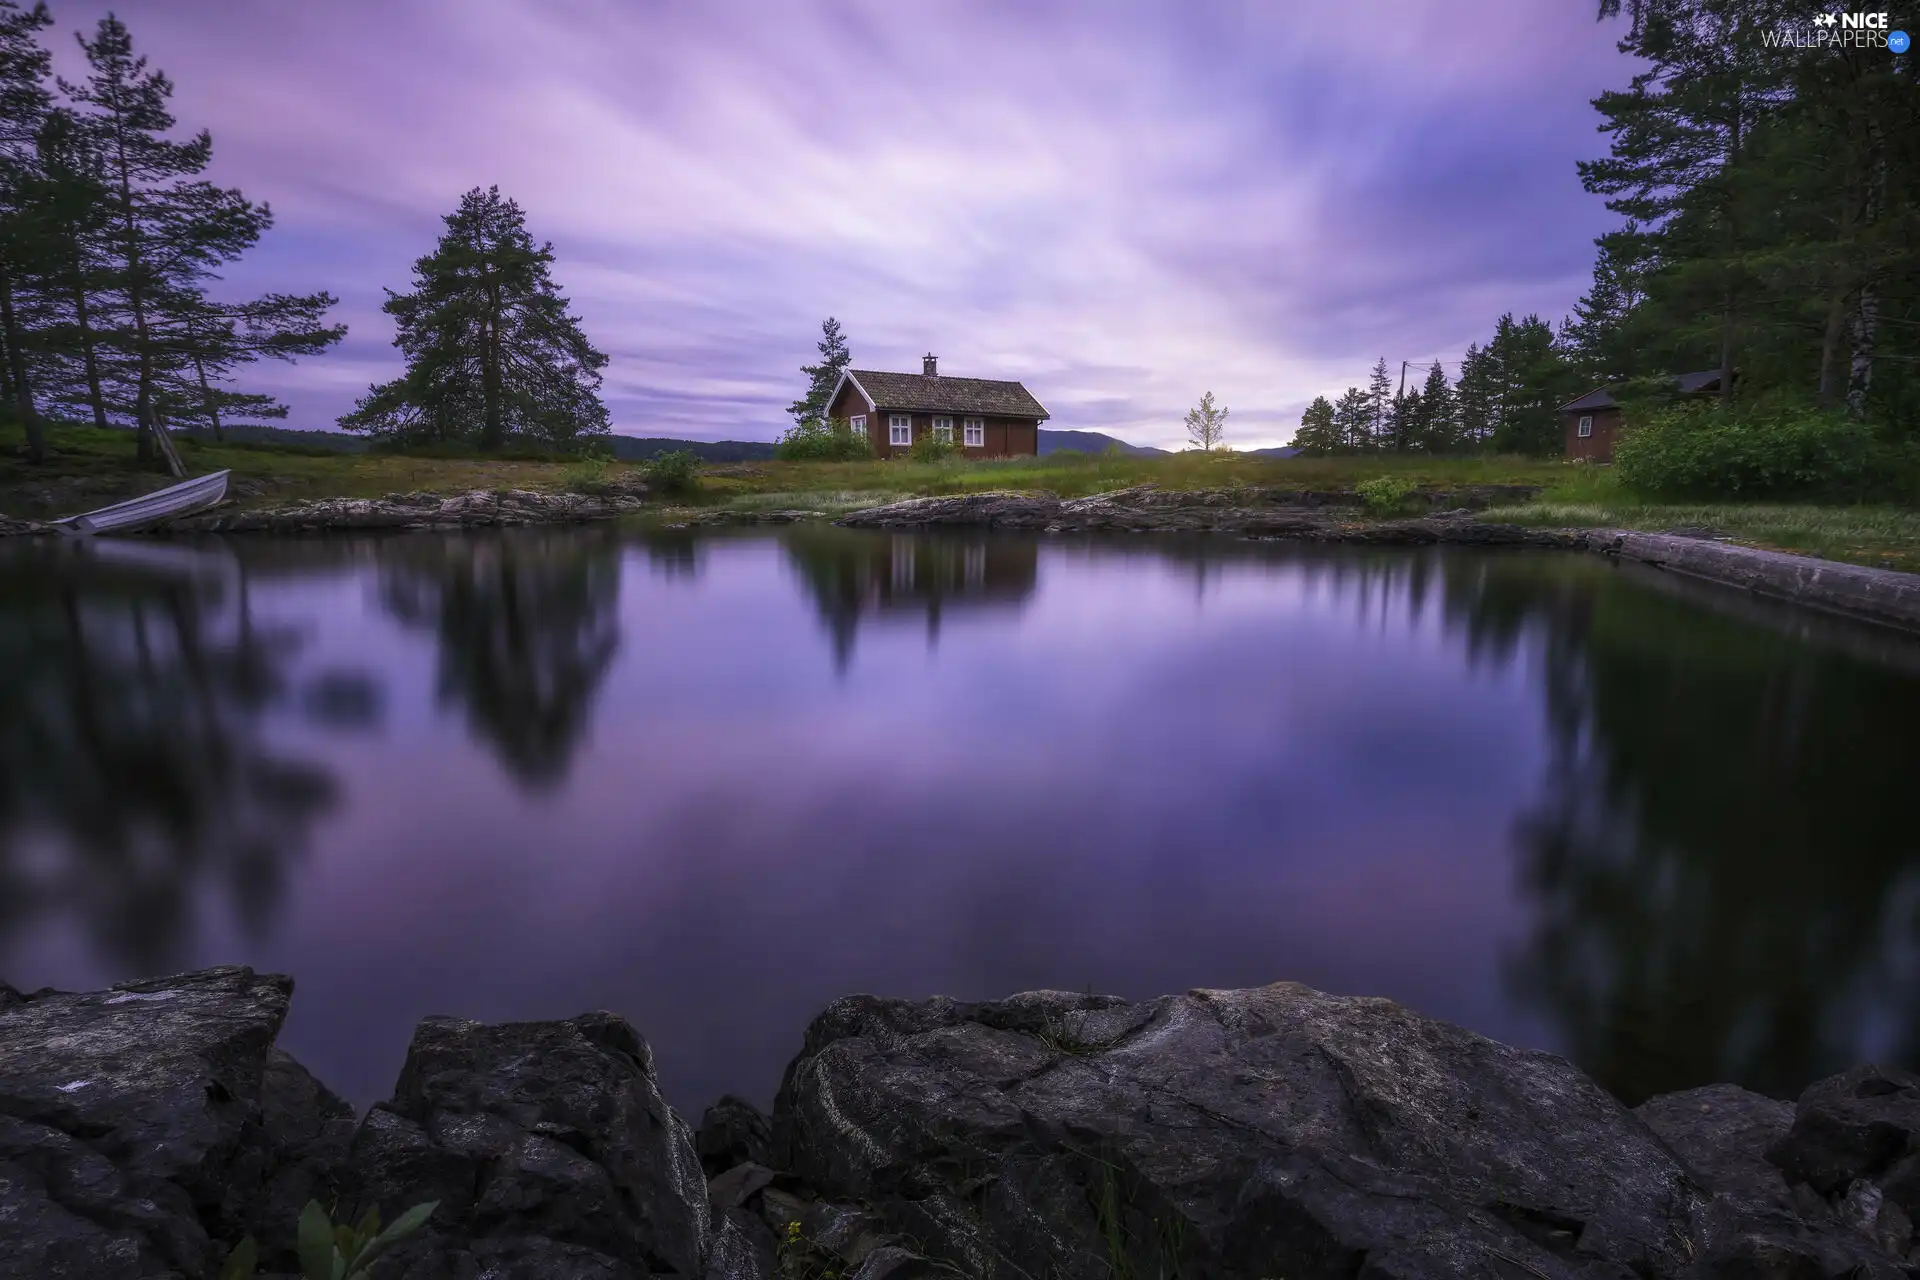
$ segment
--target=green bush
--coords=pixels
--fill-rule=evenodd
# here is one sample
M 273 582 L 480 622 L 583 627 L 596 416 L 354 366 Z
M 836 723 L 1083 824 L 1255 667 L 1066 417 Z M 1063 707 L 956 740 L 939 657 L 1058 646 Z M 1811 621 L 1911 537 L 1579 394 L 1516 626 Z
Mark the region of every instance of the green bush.
M 1913 462 L 1906 452 L 1878 438 L 1869 426 L 1805 404 L 1775 400 L 1733 405 L 1676 405 L 1650 412 L 1624 432 L 1615 449 L 1615 470 L 1627 487 L 1652 496 L 1721 499 L 1749 499 L 1815 495 L 1862 499 L 1898 486 Z
M 682 493 L 691 491 L 696 487 L 698 470 L 701 464 L 699 456 L 687 450 L 676 450 L 655 455 L 645 465 L 645 475 L 649 483 L 666 493 Z
M 776 445 L 775 457 L 788 461 L 853 461 L 869 459 L 875 455 L 866 436 L 854 434 L 850 429 L 819 423 L 795 426 L 780 437 Z
M 1403 509 L 1418 487 L 1413 480 L 1400 476 L 1382 475 L 1359 483 L 1354 487 L 1368 510 L 1381 515 L 1394 514 Z
M 937 436 L 930 433 L 914 441 L 909 451 L 909 456 L 913 461 L 923 463 L 939 462 L 955 456 L 960 452 L 959 447 L 949 438 Z

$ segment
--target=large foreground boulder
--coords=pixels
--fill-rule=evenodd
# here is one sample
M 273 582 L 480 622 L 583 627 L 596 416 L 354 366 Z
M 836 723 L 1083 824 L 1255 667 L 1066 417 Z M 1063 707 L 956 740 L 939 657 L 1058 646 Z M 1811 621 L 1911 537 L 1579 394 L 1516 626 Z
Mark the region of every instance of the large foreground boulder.
M 1043 991 L 983 1004 L 848 997 L 818 1017 L 782 1086 L 774 1117 L 776 1157 L 825 1195 L 869 1204 L 884 1220 L 980 1277 L 1103 1277 L 1114 1274 L 1313 1278 L 1782 1276 L 1901 1275 L 1900 1268 L 1850 1235 L 1820 1232 L 1713 1191 L 1646 1125 L 1560 1057 L 1508 1047 L 1380 1000 L 1331 997 L 1291 983 L 1244 991 L 1199 991 L 1143 1003 Z
M 290 1241 L 285 1213 L 324 1189 L 331 1174 L 327 1150 L 343 1147 L 352 1112 L 272 1044 L 287 1011 L 292 982 L 241 968 L 221 968 L 82 994 L 0 991 L 0 1278 L 94 1280 L 208 1274 L 235 1238 L 252 1232 L 267 1242 Z
M 425 1232 L 395 1252 L 391 1273 L 417 1280 L 475 1276 L 539 1280 L 642 1280 L 651 1275 L 699 1276 L 710 1247 L 707 1191 L 690 1131 L 661 1095 L 650 1048 L 630 1024 L 612 1014 L 594 1013 L 556 1022 L 487 1025 L 443 1017 L 426 1018 L 417 1029 L 392 1100 L 373 1107 L 354 1139 L 349 1178 L 357 1212 L 376 1204 L 388 1222 L 418 1202 L 439 1202 Z

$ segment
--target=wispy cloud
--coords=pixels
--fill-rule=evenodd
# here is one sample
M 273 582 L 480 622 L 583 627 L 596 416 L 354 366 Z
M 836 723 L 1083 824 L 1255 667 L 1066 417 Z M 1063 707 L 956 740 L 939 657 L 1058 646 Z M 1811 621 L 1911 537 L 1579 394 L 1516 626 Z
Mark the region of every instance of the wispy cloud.
M 1063 427 L 1099 427 L 1145 443 L 1176 443 L 1183 410 L 1209 388 L 1231 407 L 1244 446 L 1284 439 L 1310 396 L 1360 380 L 1373 360 L 1454 355 L 1507 308 L 1559 316 L 1579 293 L 1605 212 L 1579 190 L 1572 164 L 1600 149 L 1588 100 L 1628 70 L 1586 8 L 1527 0 L 1322 6 L 1035 2 L 633 4 L 624 0 L 340 0 L 324 6 L 135 0 L 119 6 L 140 45 L 177 81 L 181 123 L 214 131 L 217 176 L 275 205 L 277 229 L 230 277 L 231 288 L 332 288 L 353 331 L 341 355 L 256 377 L 293 403 L 297 425 L 326 426 L 368 380 L 398 368 L 380 289 L 401 286 L 462 189 L 496 183 L 525 206 L 535 235 L 555 242 L 559 280 L 611 362 L 606 392 L 621 431 L 767 439 L 781 429 L 822 316 L 840 316 L 861 365 L 904 368 L 932 348 L 951 372 L 1024 378 Z M 59 6 L 63 27 L 92 23 L 95 6 Z

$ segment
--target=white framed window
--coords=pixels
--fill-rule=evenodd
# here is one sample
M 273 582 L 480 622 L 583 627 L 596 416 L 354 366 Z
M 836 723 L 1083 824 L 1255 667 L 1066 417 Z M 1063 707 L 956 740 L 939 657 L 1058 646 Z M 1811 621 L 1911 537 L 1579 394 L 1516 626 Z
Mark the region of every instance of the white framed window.
M 867 434 L 867 420 L 866 415 L 853 415 L 849 420 L 850 429 L 853 434 L 863 437 Z
M 889 445 L 911 445 L 912 441 L 911 416 L 904 414 L 891 414 L 889 418 Z
M 953 435 L 953 418 L 944 416 L 935 416 L 932 421 L 932 428 L 934 436 L 939 439 L 951 442 Z
M 963 442 L 966 447 L 984 447 L 984 420 L 979 418 L 966 418 L 964 422 L 964 431 Z
M 1593 417 L 1589 415 L 1584 415 L 1578 418 L 1577 431 L 1577 436 L 1584 438 L 1593 435 Z

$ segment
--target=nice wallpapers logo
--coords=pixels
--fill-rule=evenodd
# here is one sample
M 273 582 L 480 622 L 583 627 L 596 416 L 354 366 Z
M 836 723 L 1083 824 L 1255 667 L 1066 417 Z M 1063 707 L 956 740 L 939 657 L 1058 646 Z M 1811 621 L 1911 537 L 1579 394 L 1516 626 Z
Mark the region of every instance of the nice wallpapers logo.
M 1818 13 L 1805 28 L 1782 28 L 1762 33 L 1768 47 L 1810 49 L 1885 49 L 1894 54 L 1907 54 L 1911 44 L 1909 34 L 1903 30 L 1890 29 L 1889 15 L 1884 12 L 1835 12 Z

